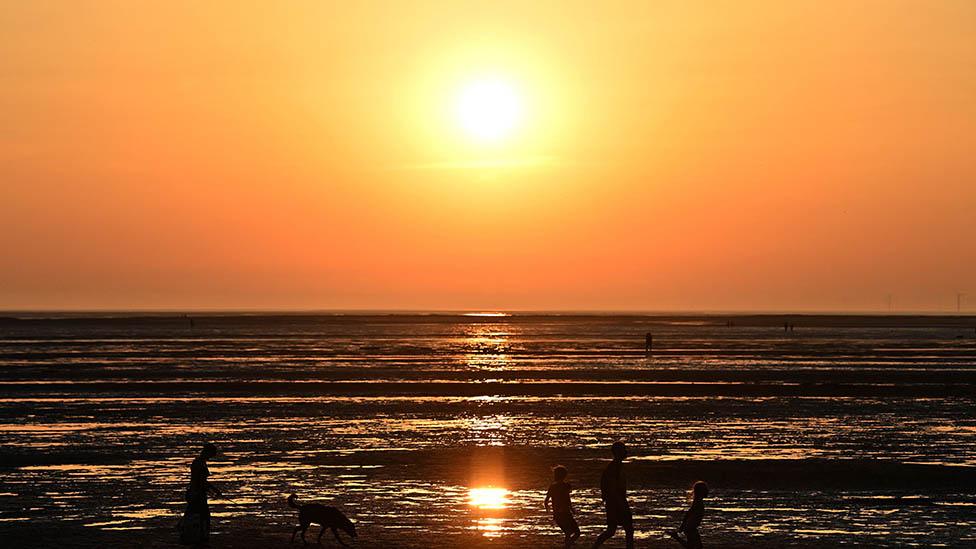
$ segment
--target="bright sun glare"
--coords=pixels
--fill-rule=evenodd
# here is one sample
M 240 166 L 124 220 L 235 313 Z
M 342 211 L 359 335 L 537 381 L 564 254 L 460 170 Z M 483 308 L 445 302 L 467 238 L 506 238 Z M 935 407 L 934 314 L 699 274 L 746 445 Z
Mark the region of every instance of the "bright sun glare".
M 469 501 L 470 505 L 483 509 L 501 509 L 507 506 L 509 493 L 505 488 L 485 487 L 483 488 L 471 488 L 469 492 Z
M 510 135 L 521 123 L 523 112 L 521 100 L 515 88 L 508 81 L 492 78 L 472 81 L 462 88 L 456 105 L 458 121 L 465 132 L 472 137 L 480 141 L 498 141 Z

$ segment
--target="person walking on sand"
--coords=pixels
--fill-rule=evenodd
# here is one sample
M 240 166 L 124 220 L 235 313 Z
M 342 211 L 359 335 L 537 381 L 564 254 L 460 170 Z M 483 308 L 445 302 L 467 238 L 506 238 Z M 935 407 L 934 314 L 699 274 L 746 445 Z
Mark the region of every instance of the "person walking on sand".
M 185 545 L 192 545 L 196 547 L 202 547 L 208 544 L 211 523 L 208 499 L 209 494 L 219 497 L 223 496 L 220 490 L 208 480 L 209 472 L 207 461 L 217 455 L 217 447 L 211 443 L 205 443 L 198 457 L 192 461 L 190 482 L 186 492 L 187 507 L 180 522 L 180 542 Z
M 685 549 L 702 549 L 702 542 L 698 529 L 702 521 L 704 513 L 704 499 L 708 494 L 709 490 L 707 484 L 702 481 L 696 481 L 692 488 L 692 494 L 693 500 L 692 504 L 686 513 L 679 528 L 675 531 L 670 533 L 671 537 L 680 543 Z M 682 531 L 685 535 L 684 539 L 679 535 Z
M 653 348 L 653 336 L 651 332 L 647 332 L 645 335 L 645 352 L 648 353 L 652 352 Z
M 612 444 L 611 449 L 613 460 L 606 468 L 601 477 L 601 494 L 605 507 L 607 523 L 607 529 L 600 534 L 593 546 L 594 549 L 601 546 L 604 542 L 615 534 L 618 526 L 624 529 L 626 536 L 626 549 L 634 549 L 634 531 L 632 513 L 627 499 L 625 478 L 623 471 L 623 461 L 628 454 L 624 442 L 618 441 Z
M 570 496 L 572 489 L 571 485 L 566 482 L 567 470 L 564 466 L 558 465 L 553 468 L 554 481 L 549 487 L 544 503 L 546 510 L 550 512 L 550 501 L 552 505 L 553 520 L 565 535 L 565 547 L 569 549 L 580 535 L 580 529 L 574 517 Z

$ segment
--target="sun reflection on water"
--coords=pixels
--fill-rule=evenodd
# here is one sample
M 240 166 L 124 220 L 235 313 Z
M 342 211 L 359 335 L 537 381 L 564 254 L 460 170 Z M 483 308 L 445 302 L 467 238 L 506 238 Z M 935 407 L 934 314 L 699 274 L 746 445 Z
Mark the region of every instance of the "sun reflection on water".
M 512 366 L 512 360 L 509 354 L 511 350 L 510 331 L 510 326 L 502 324 L 475 325 L 466 329 L 463 340 L 464 360 L 470 368 L 482 370 L 504 370 Z
M 499 414 L 473 417 L 466 420 L 467 426 L 469 433 L 469 440 L 480 446 L 504 446 L 512 418 L 508 416 Z
M 475 488 L 471 488 L 469 492 L 469 505 L 480 509 L 493 510 L 504 509 L 511 503 L 509 497 L 510 493 L 506 488 L 492 487 L 479 487 Z
M 482 536 L 491 538 L 500 537 L 503 533 L 504 528 L 503 523 L 503 519 L 495 517 L 489 517 L 480 519 L 474 521 L 474 528 L 478 531 L 482 532 Z

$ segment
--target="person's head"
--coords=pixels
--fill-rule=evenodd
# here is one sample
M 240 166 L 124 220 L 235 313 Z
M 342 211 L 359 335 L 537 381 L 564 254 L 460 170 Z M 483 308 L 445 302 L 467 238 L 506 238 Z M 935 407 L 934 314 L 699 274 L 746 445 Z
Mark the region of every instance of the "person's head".
M 696 481 L 692 487 L 691 494 L 694 499 L 702 499 L 708 495 L 709 491 L 708 485 L 703 481 Z
M 556 465 L 552 470 L 555 481 L 560 482 L 565 480 L 568 474 L 567 470 L 564 466 L 560 465 Z
M 205 443 L 201 451 L 201 456 L 205 459 L 209 459 L 215 457 L 217 454 L 217 447 L 212 443 Z
M 621 461 L 626 458 L 627 454 L 627 450 L 625 444 L 621 441 L 617 441 L 612 444 L 611 448 L 611 452 L 615 460 Z

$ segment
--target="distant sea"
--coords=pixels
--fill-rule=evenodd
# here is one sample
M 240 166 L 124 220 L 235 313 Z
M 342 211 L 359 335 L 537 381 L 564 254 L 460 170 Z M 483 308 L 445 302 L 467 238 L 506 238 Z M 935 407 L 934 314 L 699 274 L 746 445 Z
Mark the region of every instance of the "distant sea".
M 557 547 L 561 536 L 541 506 L 554 464 L 566 465 L 583 534 L 579 547 L 588 547 L 603 525 L 598 483 L 613 440 L 624 440 L 630 449 L 626 472 L 641 547 L 679 547 L 662 534 L 678 525 L 690 483 L 701 478 L 712 486 L 702 531 L 707 547 L 795 546 L 976 547 L 976 318 L 961 316 L 779 315 L 646 315 L 276 314 L 113 315 L 0 313 L 0 537 L 19 546 L 154 545 L 173 543 L 190 462 L 204 441 L 216 442 L 222 453 L 211 465 L 212 478 L 232 499 L 211 501 L 215 519 L 214 546 L 241 546 L 241 534 L 285 547 L 296 517 L 283 501 L 289 493 L 341 507 L 357 524 L 360 547 Z M 493 488 L 494 500 L 481 501 L 475 488 Z M 653 335 L 653 351 L 645 352 L 645 334 Z

